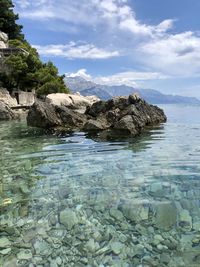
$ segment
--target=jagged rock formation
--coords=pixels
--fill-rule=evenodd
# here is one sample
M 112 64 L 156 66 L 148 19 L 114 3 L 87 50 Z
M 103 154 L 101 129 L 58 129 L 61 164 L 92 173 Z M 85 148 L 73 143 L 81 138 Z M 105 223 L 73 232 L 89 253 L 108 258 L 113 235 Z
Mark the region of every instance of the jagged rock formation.
M 6 103 L 7 105 L 11 107 L 19 105 L 18 104 L 16 98 L 12 97 L 11 96 L 7 90 L 3 88 L 0 88 L 0 101 L 2 101 Z
M 8 35 L 5 33 L 0 31 L 0 49 L 8 48 Z
M 15 113 L 14 113 L 8 105 L 4 102 L 0 100 L 0 120 L 8 120 L 15 119 L 16 117 Z
M 166 117 L 162 109 L 149 104 L 139 97 L 139 96 L 135 94 L 127 97 L 119 97 L 111 99 L 107 101 L 98 101 L 93 104 L 88 106 L 84 114 L 82 114 L 70 108 L 63 105 L 54 105 L 46 101 L 37 100 L 31 108 L 27 118 L 28 125 L 38 127 L 49 129 L 52 129 L 59 132 L 62 129 L 68 130 L 99 131 L 118 131 L 133 135 L 134 136 L 142 132 L 146 126 L 150 126 L 161 123 L 166 121 Z
M 17 101 L 11 97 L 9 93 L 6 89 L 0 88 L 0 120 L 9 120 L 17 118 L 16 114 L 12 111 L 11 107 L 16 105 Z

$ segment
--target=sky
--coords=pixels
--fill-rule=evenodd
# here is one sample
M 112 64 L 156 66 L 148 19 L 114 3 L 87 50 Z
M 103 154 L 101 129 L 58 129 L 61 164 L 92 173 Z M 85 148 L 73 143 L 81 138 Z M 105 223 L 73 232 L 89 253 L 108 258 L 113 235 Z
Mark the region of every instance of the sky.
M 20 16 L 19 23 L 24 26 L 23 31 L 27 39 L 38 51 L 42 60 L 47 61 L 51 60 L 58 68 L 60 73 L 69 76 L 80 76 L 98 83 L 112 85 L 126 84 L 138 88 L 149 88 L 156 89 L 166 94 L 175 94 L 200 97 L 200 25 L 199 20 L 200 0 L 91 0 L 14 0 L 15 10 Z

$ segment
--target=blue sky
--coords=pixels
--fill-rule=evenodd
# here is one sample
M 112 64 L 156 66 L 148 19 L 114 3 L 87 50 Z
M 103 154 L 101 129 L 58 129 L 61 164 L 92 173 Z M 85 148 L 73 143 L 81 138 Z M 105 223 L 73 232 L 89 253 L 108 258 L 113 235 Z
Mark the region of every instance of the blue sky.
M 52 60 L 58 68 L 60 73 L 74 76 L 79 75 L 89 80 L 104 84 L 126 84 L 136 87 L 157 89 L 164 93 L 177 94 L 200 97 L 200 25 L 199 20 L 200 0 L 169 0 L 165 1 L 155 0 L 34 0 L 14 0 L 15 11 L 19 13 L 21 23 L 24 27 L 24 32 L 28 41 L 37 48 L 43 61 Z

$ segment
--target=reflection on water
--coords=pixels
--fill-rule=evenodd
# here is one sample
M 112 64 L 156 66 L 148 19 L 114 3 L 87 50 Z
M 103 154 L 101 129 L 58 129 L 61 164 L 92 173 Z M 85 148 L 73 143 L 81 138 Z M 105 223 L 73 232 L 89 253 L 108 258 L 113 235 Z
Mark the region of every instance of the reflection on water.
M 200 107 L 183 107 L 165 106 L 169 119 L 168 123 L 145 132 L 142 136 L 135 138 L 126 138 L 101 135 L 92 136 L 82 133 L 78 133 L 60 138 L 45 135 L 42 131 L 26 127 L 24 123 L 14 122 L 0 123 L 0 259 L 0 266 L 56 267 L 61 266 L 92 266 L 106 267 L 111 266 L 140 267 L 165 266 L 174 267 L 185 266 L 194 267 L 200 266 L 200 178 L 199 172 L 200 166 L 200 118 L 195 114 L 200 114 Z

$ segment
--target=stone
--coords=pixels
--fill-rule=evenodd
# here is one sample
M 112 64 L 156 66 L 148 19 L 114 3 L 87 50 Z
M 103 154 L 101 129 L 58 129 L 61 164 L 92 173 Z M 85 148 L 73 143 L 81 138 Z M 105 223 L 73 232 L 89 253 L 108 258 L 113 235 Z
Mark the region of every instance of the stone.
M 120 254 L 124 246 L 122 243 L 118 242 L 111 242 L 110 245 L 112 251 L 116 254 Z
M 110 127 L 110 123 L 109 125 L 106 120 L 102 119 L 94 120 L 95 119 L 91 119 L 87 121 L 83 127 L 83 130 L 86 131 L 94 131 L 105 130 L 109 128 Z
M 194 222 L 193 225 L 193 229 L 196 231 L 200 232 L 200 221 L 196 221 L 198 222 Z
M 61 224 L 62 224 L 69 230 L 71 230 L 77 223 L 78 225 L 78 219 L 75 212 L 69 209 L 67 209 L 60 212 L 60 220 Z
M 155 183 L 152 183 L 150 187 L 150 191 L 149 193 L 154 196 L 157 197 L 162 197 L 164 194 L 163 187 L 161 183 L 159 182 Z
M 5 33 L 1 31 L 0 32 L 0 48 L 3 49 L 1 48 L 5 49 L 3 48 L 8 48 L 8 35 Z
M 86 250 L 92 252 L 92 253 L 99 249 L 99 247 L 98 243 L 95 243 L 94 239 L 90 239 L 87 243 L 86 241 L 85 248 Z
M 138 203 L 134 201 L 130 202 L 128 202 L 121 205 L 120 208 L 122 211 L 124 216 L 128 219 L 135 222 L 139 222 L 144 220 L 148 220 L 149 214 L 149 203 L 145 201 L 139 201 Z
M 156 227 L 160 228 L 161 229 L 169 229 L 177 224 L 177 211 L 175 205 L 169 202 L 162 202 L 158 204 L 155 209 L 156 210 L 155 221 Z
M 106 102 L 104 101 L 99 101 L 95 103 L 92 106 L 87 108 L 86 113 L 87 114 L 93 116 L 91 117 L 96 117 L 100 114 L 105 113 L 107 110 Z
M 73 110 L 63 106 L 56 106 L 55 109 L 56 113 L 58 117 L 61 121 L 61 125 L 67 128 L 72 129 L 79 129 L 85 124 L 86 120 L 86 116 L 83 114 L 81 114 Z
M 54 127 L 59 126 L 61 125 L 61 121 L 58 117 L 56 113 L 55 106 L 52 105 L 48 103 L 44 102 L 40 100 L 36 100 L 29 111 L 27 118 L 27 124 L 34 127 L 46 128 L 46 129 Z
M 135 135 L 139 132 L 138 131 L 136 128 L 134 122 L 133 124 L 133 119 L 131 115 L 127 115 L 123 117 L 120 120 L 114 124 L 114 129 L 121 131 L 124 131 L 129 133 L 133 135 Z
M 119 97 L 111 99 L 107 101 L 97 101 L 92 104 L 86 101 L 83 105 L 88 105 L 83 115 L 75 110 L 81 106 L 80 101 L 81 96 L 64 94 L 64 99 L 63 100 L 60 94 L 49 95 L 45 101 L 37 100 L 31 108 L 28 114 L 27 121 L 28 125 L 53 130 L 57 133 L 61 133 L 65 130 L 95 131 L 103 131 L 106 133 L 105 137 L 109 138 L 108 132 L 116 133 L 123 132 L 123 135 L 126 134 L 134 136 L 141 133 L 146 126 L 155 125 L 166 121 L 166 117 L 163 111 L 159 108 L 148 104 L 138 96 L 134 95 L 127 97 Z
M 17 258 L 20 260 L 28 260 L 32 258 L 32 255 L 31 250 L 22 250 L 17 254 Z
M 2 101 L 7 105 L 10 107 L 17 106 L 18 104 L 16 98 L 13 98 L 6 89 L 2 88 L 0 88 L 0 101 Z
M 187 231 L 190 231 L 192 228 L 192 217 L 190 215 L 189 211 L 184 209 L 180 211 L 179 216 L 179 226 L 183 229 Z
M 171 259 L 170 255 L 166 253 L 162 253 L 160 258 L 162 263 L 164 264 L 168 264 L 169 263 Z
M 34 248 L 37 255 L 45 256 L 49 256 L 52 252 L 51 246 L 46 241 L 42 240 L 36 240 L 36 242 L 34 244 Z
M 9 120 L 16 119 L 16 115 L 15 114 L 8 105 L 8 103 L 7 105 L 4 101 L 0 100 L 0 120 Z
M 8 248 L 0 250 L 0 254 L 2 255 L 6 255 L 10 253 L 11 252 L 11 248 Z
M 123 214 L 120 210 L 112 208 L 111 210 L 110 208 L 110 213 L 111 217 L 115 218 L 117 221 L 122 221 L 124 218 Z
M 154 236 L 155 245 L 156 244 L 158 244 L 164 241 L 164 239 L 161 235 L 157 234 Z
M 81 110 L 85 111 L 87 107 L 100 100 L 95 96 L 90 96 L 86 97 L 81 95 L 78 93 L 74 94 L 56 93 L 54 94 L 50 94 L 46 96 L 46 101 L 50 103 L 55 106 L 63 106 L 81 111 Z
M 7 237 L 1 237 L 0 240 L 0 248 L 6 248 L 10 247 L 11 243 Z

